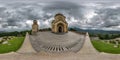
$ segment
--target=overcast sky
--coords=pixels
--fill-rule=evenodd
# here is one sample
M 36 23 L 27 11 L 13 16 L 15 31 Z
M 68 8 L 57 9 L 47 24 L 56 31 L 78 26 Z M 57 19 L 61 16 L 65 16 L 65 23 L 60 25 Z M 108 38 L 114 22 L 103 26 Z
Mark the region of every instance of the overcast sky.
M 92 29 L 109 30 L 120 30 L 120 1 L 118 0 L 100 0 L 71 0 L 67 1 L 61 0 L 43 0 L 45 1 L 39 0 L 4 0 L 0 0 L 0 31 L 19 31 L 29 29 L 31 29 L 32 21 L 34 20 L 38 20 L 39 27 L 42 28 L 47 28 L 51 27 L 51 22 L 52 22 L 54 18 L 53 18 L 56 13 L 60 13 L 64 14 L 69 25 L 69 27 L 75 27 L 83 29 Z

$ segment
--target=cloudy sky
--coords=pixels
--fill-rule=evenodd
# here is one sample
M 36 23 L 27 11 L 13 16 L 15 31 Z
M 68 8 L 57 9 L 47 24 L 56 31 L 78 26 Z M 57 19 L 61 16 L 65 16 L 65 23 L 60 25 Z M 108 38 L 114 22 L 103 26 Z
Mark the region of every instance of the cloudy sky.
M 54 16 L 56 13 L 60 13 L 64 14 L 69 25 L 69 27 L 75 27 L 83 29 L 91 29 L 108 30 L 120 30 L 120 1 L 118 0 L 100 0 L 71 0 L 67 1 L 61 0 L 43 0 L 45 1 L 39 0 L 4 0 L 0 0 L 0 31 L 19 31 L 24 30 L 31 29 L 32 21 L 34 20 L 38 20 L 39 27 L 42 28 L 47 28 L 51 27 L 51 23 L 54 18 Z

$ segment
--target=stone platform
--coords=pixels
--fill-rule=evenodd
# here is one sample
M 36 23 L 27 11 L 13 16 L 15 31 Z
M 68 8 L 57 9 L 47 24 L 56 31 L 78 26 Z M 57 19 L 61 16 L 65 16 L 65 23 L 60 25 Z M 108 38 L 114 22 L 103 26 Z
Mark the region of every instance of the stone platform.
M 82 46 L 84 41 L 84 35 L 79 34 L 72 32 L 70 32 L 62 34 L 56 34 L 49 31 L 45 32 L 39 32 L 35 35 L 30 35 L 30 40 L 34 49 L 38 52 L 42 51 L 49 52 L 61 52 L 59 53 L 64 52 L 78 52 Z

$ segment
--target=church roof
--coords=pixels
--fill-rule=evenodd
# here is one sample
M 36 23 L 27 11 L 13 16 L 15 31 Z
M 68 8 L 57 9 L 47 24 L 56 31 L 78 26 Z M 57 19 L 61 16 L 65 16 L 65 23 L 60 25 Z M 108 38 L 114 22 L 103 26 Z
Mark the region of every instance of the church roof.
M 59 15 L 66 17 L 62 14 L 60 12 L 59 14 L 58 12 L 55 16 L 55 17 Z
M 59 15 L 63 16 L 64 18 L 65 16 L 63 14 L 59 13 L 58 12 L 55 16 L 55 17 Z M 54 20 L 53 19 L 52 24 L 58 22 L 59 20 L 58 21 Z M 62 22 L 67 23 L 66 21 L 61 20 Z

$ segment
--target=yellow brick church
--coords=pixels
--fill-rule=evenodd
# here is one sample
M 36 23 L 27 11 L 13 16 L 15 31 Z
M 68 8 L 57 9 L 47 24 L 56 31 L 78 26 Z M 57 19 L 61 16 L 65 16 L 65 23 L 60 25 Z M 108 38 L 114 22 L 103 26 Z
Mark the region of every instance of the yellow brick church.
M 68 32 L 68 24 L 65 19 L 67 18 L 62 14 L 59 13 L 55 15 L 54 18 L 55 20 L 52 21 L 52 32 L 57 33 L 63 33 Z

